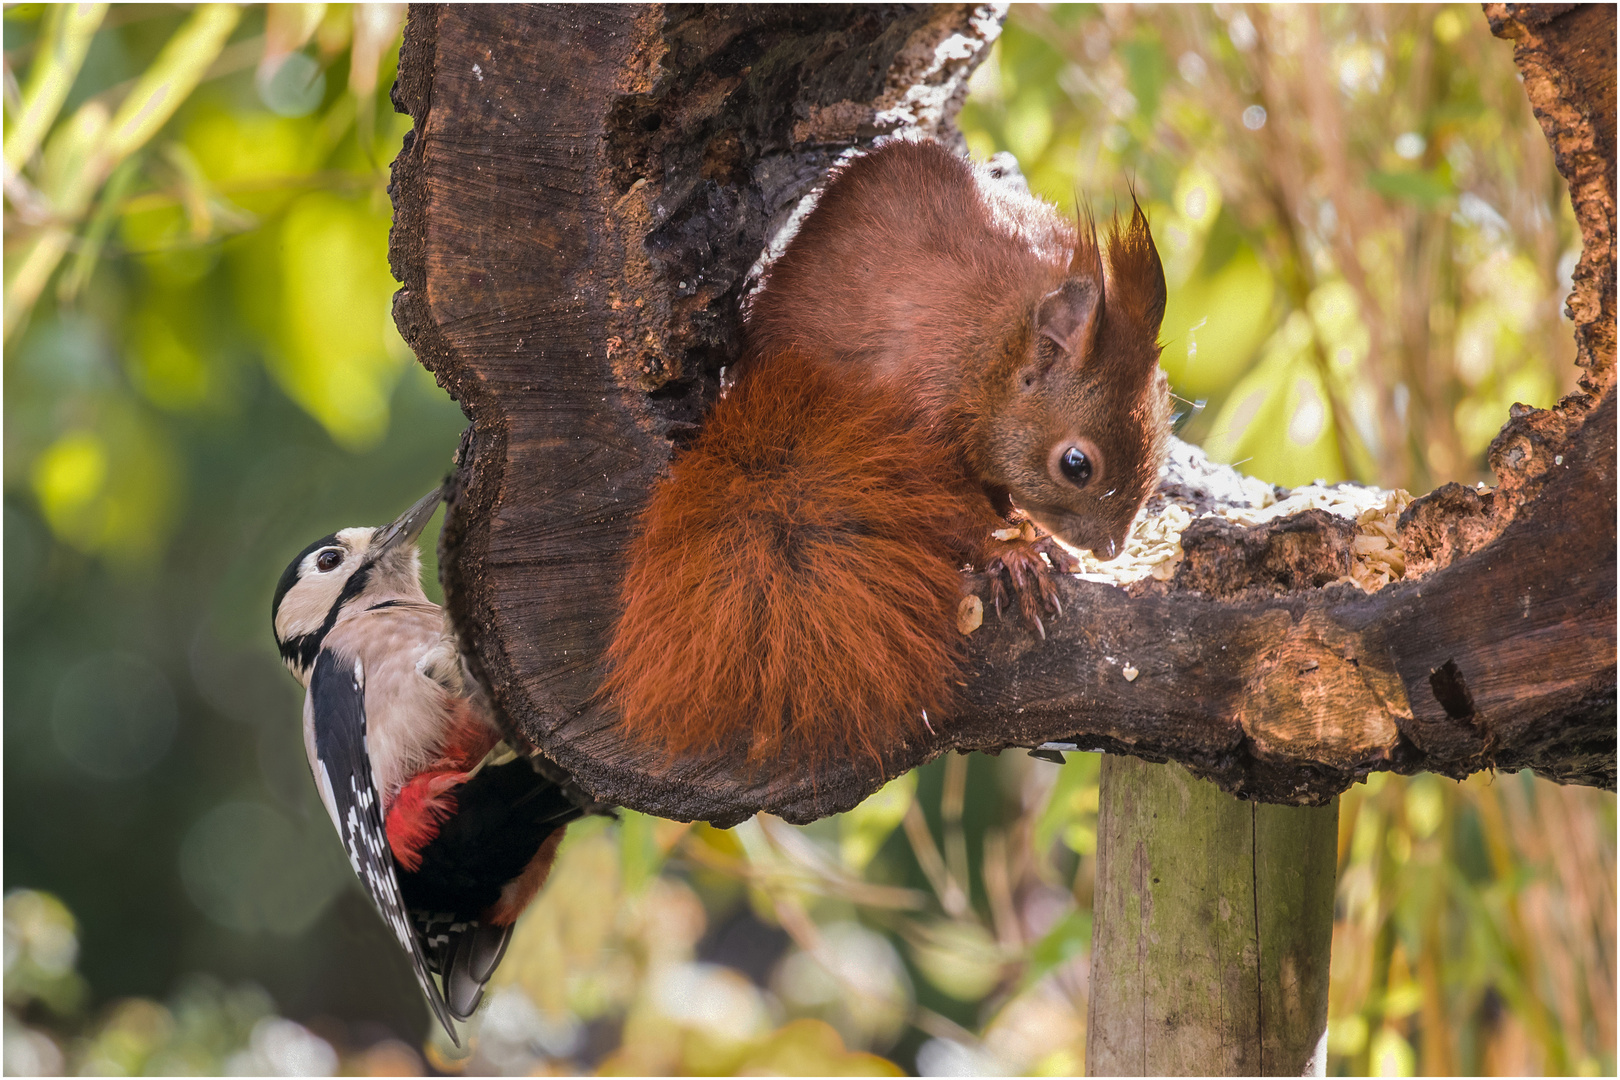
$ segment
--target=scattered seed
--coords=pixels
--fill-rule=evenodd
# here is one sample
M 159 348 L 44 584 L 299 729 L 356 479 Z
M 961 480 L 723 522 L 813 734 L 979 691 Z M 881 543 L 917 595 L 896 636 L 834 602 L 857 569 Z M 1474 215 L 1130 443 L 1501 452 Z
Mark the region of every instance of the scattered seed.
M 965 635 L 971 634 L 982 625 L 984 609 L 983 601 L 975 594 L 970 594 L 962 598 L 959 604 L 957 615 L 957 625 L 959 632 Z

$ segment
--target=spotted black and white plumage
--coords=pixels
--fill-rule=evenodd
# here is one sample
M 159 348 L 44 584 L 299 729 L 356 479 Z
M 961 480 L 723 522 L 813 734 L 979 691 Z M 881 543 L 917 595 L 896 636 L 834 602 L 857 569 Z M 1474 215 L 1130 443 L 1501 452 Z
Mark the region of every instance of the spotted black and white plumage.
M 422 593 L 416 539 L 441 499 L 436 490 L 387 527 L 341 529 L 306 547 L 291 563 L 274 590 L 272 619 L 283 662 L 307 689 L 304 712 L 304 744 L 315 783 L 356 875 L 409 959 L 435 1017 L 458 1042 L 453 1022 L 470 1018 L 509 942 L 514 921 L 542 885 L 567 823 L 581 814 L 582 795 L 544 776 L 530 757 L 507 748 L 486 699 L 463 667 L 457 641 L 441 610 Z
M 316 744 L 315 779 L 323 801 L 328 807 L 351 866 L 403 950 L 411 958 L 413 970 L 432 1011 L 454 1040 L 455 1032 L 444 998 L 434 981 L 399 886 L 383 822 L 380 799 L 374 785 L 365 742 L 366 724 L 363 663 L 358 659 L 345 668 L 331 651 L 316 653 L 305 706 Z

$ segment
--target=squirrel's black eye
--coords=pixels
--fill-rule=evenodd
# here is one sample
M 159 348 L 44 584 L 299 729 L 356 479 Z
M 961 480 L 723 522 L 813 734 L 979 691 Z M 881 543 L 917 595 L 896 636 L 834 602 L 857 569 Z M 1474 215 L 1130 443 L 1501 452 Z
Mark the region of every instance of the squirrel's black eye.
M 1070 446 L 1063 453 L 1059 462 L 1059 466 L 1065 478 L 1078 487 L 1084 487 L 1090 480 L 1093 473 L 1092 463 L 1086 454 L 1077 446 Z
M 334 549 L 327 549 L 318 555 L 316 561 L 316 568 L 321 572 L 330 572 L 339 566 L 343 560 L 340 552 Z

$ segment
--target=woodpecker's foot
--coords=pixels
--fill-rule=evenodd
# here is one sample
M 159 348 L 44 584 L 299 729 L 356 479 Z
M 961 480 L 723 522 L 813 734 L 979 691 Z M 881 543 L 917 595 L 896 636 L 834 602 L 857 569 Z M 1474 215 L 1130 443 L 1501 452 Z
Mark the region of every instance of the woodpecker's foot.
M 1079 561 L 1047 535 L 1032 536 L 1033 528 L 1026 522 L 1017 538 L 1007 539 L 999 532 L 991 542 L 991 556 L 985 564 L 985 571 L 991 580 L 992 601 L 999 618 L 1009 598 L 1007 589 L 1009 582 L 1023 619 L 1035 628 L 1044 640 L 1046 636 L 1041 611 L 1060 616 L 1063 609 L 1051 574 L 1073 572 L 1079 568 Z

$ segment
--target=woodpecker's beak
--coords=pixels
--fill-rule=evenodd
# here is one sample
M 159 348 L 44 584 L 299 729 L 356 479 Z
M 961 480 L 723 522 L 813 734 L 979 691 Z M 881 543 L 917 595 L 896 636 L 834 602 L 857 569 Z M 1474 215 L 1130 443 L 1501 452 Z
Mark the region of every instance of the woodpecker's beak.
M 372 558 L 376 558 L 401 545 L 414 542 L 419 536 L 436 510 L 443 496 L 442 485 L 422 498 L 397 519 L 377 532 L 373 539 L 369 553 Z

